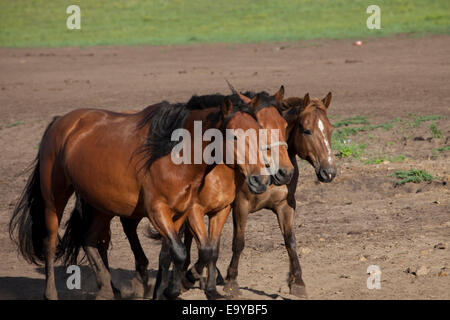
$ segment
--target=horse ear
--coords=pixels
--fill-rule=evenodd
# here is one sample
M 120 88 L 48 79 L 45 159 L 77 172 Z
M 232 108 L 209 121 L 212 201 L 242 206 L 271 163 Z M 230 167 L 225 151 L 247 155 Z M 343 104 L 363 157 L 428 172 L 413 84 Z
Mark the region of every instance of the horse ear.
M 240 99 L 246 104 L 251 104 L 252 100 L 252 99 L 249 98 L 241 93 L 237 92 L 239 93 L 237 93 Z
M 332 96 L 332 94 L 330 91 L 324 99 L 322 99 L 322 101 L 326 108 L 328 108 L 330 104 Z
M 260 95 L 258 94 L 252 99 L 251 100 L 251 101 L 249 105 L 252 111 L 255 112 L 257 111 L 257 106 L 259 105 L 260 101 Z
M 282 102 L 284 97 L 284 91 L 285 93 L 284 87 L 282 84 L 280 88 L 275 94 L 274 97 L 277 102 Z
M 309 93 L 306 93 L 303 99 L 303 107 L 305 107 L 309 105 L 310 103 L 310 98 Z
M 221 107 L 221 111 L 224 116 L 225 117 L 232 113 L 233 107 L 233 105 L 231 99 L 228 97 L 226 97 L 222 103 Z

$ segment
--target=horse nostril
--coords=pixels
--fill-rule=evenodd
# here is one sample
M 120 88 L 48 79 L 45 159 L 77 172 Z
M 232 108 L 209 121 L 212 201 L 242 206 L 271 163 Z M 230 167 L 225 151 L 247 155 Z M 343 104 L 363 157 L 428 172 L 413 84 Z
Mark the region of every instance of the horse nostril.
M 278 171 L 278 175 L 282 177 L 286 177 L 287 175 L 287 170 L 283 168 L 280 168 Z
M 336 175 L 336 170 L 332 168 L 329 168 L 325 169 L 321 169 L 319 173 L 321 178 L 326 181 L 332 181 L 333 179 Z
M 256 186 L 261 184 L 261 177 L 258 175 L 253 175 L 249 177 L 249 181 L 252 185 Z
M 331 179 L 335 177 L 336 175 L 336 170 L 334 168 L 330 168 L 326 170 L 327 173 L 329 178 Z
M 324 180 L 328 180 L 328 172 L 327 174 L 326 170 L 322 169 L 321 171 L 320 169 L 320 175 Z

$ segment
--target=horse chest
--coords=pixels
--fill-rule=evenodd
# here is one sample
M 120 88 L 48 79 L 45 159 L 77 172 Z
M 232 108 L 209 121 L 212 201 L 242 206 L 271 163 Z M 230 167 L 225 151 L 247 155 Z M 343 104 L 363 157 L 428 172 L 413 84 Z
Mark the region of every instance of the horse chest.
M 286 185 L 280 186 L 271 185 L 265 193 L 256 195 L 255 193 L 251 195 L 249 212 L 254 212 L 260 210 L 264 208 L 272 209 L 282 201 L 286 200 L 288 192 Z

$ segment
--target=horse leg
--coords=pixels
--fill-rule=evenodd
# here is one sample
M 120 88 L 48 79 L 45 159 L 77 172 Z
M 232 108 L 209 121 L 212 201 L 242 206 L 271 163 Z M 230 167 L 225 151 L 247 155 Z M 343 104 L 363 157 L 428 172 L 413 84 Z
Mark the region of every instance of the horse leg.
M 191 248 L 193 237 L 193 235 L 188 225 L 185 225 L 184 234 L 184 243 L 186 250 L 186 258 L 185 262 L 183 266 L 183 271 L 187 271 L 189 267 L 191 261 L 191 257 L 190 252 L 191 254 Z
M 290 264 L 289 278 L 288 282 L 290 289 L 290 293 L 296 296 L 301 297 L 306 297 L 306 292 L 305 285 L 302 279 L 302 272 L 299 261 L 296 249 L 296 243 L 295 234 L 292 227 L 294 222 L 294 215 L 295 211 L 292 207 L 288 205 L 287 201 L 282 201 L 274 210 L 277 215 L 279 225 L 284 238 L 285 245 L 289 256 Z
M 169 283 L 169 277 L 170 273 L 169 269 L 171 261 L 170 253 L 169 249 L 170 245 L 169 240 L 163 239 L 161 250 L 159 256 L 159 266 L 154 290 L 153 299 L 156 300 L 161 300 L 166 299 L 165 292 L 167 290 Z
M 103 262 L 109 272 L 110 272 L 110 270 L 107 252 L 108 251 L 111 238 L 110 229 L 110 223 L 108 223 L 108 225 L 105 229 L 103 233 L 104 234 L 100 234 L 100 240 L 98 243 L 98 250 L 102 259 Z M 121 298 L 121 294 L 120 289 L 117 288 L 111 280 L 111 285 L 114 295 L 115 299 L 119 299 Z
M 220 211 L 215 214 L 216 215 L 210 217 L 209 224 L 209 238 L 212 250 L 211 253 L 211 257 L 208 266 L 208 274 L 205 293 L 208 299 L 208 300 L 219 299 L 224 297 L 217 292 L 216 283 L 217 280 L 216 275 L 217 266 L 216 265 L 219 253 L 220 245 L 220 239 L 223 227 L 229 215 L 232 206 L 228 206 Z
M 193 287 L 197 281 L 201 280 L 201 275 L 210 258 L 211 254 L 211 250 L 204 220 L 204 211 L 199 208 L 193 208 L 189 213 L 188 219 L 190 231 L 194 236 L 197 244 L 198 250 L 198 260 L 190 269 L 185 272 L 185 276 L 182 281 L 183 287 L 187 290 Z
M 156 206 L 157 214 L 149 213 L 149 218 L 155 227 L 164 238 L 162 248 L 160 253 L 159 268 L 154 294 L 154 298 L 159 299 L 163 298 L 164 293 L 169 298 L 173 299 L 179 296 L 181 292 L 181 276 L 183 267 L 186 257 L 186 251 L 184 246 L 180 239 L 178 232 L 181 226 L 184 222 L 186 218 L 186 215 L 182 216 L 175 222 L 172 220 L 173 212 L 164 202 Z M 172 285 L 168 287 L 169 270 L 170 262 L 173 262 Z
M 184 231 L 184 244 L 186 248 L 186 252 L 187 254 L 185 262 L 183 268 L 184 273 L 188 270 L 191 260 L 190 258 L 191 248 L 193 237 L 193 235 L 187 224 Z M 216 281 L 216 285 L 222 285 L 224 284 L 224 280 L 219 269 L 217 268 L 216 267 L 217 274 Z M 201 277 L 200 282 L 200 288 L 204 290 L 206 287 L 206 282 Z M 188 286 L 192 287 L 192 284 L 188 284 Z M 187 288 L 182 287 L 185 289 Z
M 46 275 L 45 286 L 44 299 L 53 300 L 58 299 L 55 282 L 54 267 L 58 237 L 58 230 L 65 207 L 70 197 L 73 193 L 73 189 L 65 179 L 64 173 L 60 167 L 51 162 L 46 162 L 45 160 L 40 163 L 46 163 L 40 167 L 41 185 L 41 190 L 45 205 L 44 217 L 45 221 L 46 236 L 43 240 L 43 248 L 45 267 L 45 277 Z M 52 178 L 52 174 L 58 178 Z
M 114 299 L 114 295 L 112 287 L 111 275 L 105 262 L 100 252 L 100 244 L 105 240 L 109 240 L 104 236 L 109 233 L 109 227 L 111 218 L 98 212 L 94 211 L 93 221 L 89 228 L 83 243 L 83 248 L 86 253 L 90 264 L 96 276 L 97 284 L 99 288 L 99 292 L 97 294 L 96 299 Z
M 54 267 L 56 250 L 58 238 L 58 230 L 62 215 L 63 210 L 57 210 L 49 208 L 45 208 L 45 218 L 47 233 L 47 237 L 43 240 L 44 247 L 45 271 L 45 286 L 44 299 L 49 300 L 57 300 L 58 298 L 55 282 Z
M 135 269 L 136 271 L 134 277 L 138 282 L 143 284 L 144 290 L 143 298 L 147 297 L 150 291 L 151 287 L 148 283 L 148 266 L 149 262 L 144 252 L 138 237 L 137 233 L 137 229 L 139 222 L 140 224 L 141 219 L 131 219 L 121 218 L 120 220 L 124 231 L 128 239 L 131 248 L 135 258 Z
M 229 295 L 236 296 L 240 295 L 239 285 L 237 281 L 239 260 L 241 254 L 244 248 L 245 244 L 245 231 L 249 210 L 249 205 L 247 200 L 236 200 L 235 203 L 232 214 L 233 218 L 233 242 L 232 247 L 233 253 L 232 258 L 230 264 L 228 268 L 225 284 L 223 289 L 225 293 Z

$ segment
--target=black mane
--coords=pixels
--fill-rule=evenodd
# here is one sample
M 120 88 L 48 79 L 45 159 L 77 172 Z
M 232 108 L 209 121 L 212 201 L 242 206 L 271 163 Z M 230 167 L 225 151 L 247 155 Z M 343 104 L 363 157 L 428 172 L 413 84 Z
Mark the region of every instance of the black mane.
M 256 116 L 249 106 L 241 101 L 238 95 L 227 96 L 219 94 L 205 95 L 199 96 L 195 95 L 186 103 L 178 103 L 172 104 L 166 101 L 157 104 L 146 108 L 142 111 L 144 115 L 138 125 L 140 129 L 150 124 L 148 134 L 145 142 L 141 150 L 146 156 L 144 167 L 149 168 L 154 161 L 170 153 L 175 145 L 180 141 L 172 141 L 171 137 L 174 130 L 185 127 L 186 120 L 190 112 L 194 110 L 202 110 L 210 108 L 217 108 L 217 111 L 208 116 L 207 120 L 211 126 L 224 120 L 222 126 L 226 125 L 227 121 L 237 112 L 243 112 L 249 114 L 256 120 Z M 233 106 L 233 110 L 227 118 L 223 120 L 223 115 L 219 108 L 227 97 L 231 99 Z
M 256 111 L 258 111 L 264 108 L 273 106 L 276 107 L 280 114 L 282 115 L 282 108 L 274 96 L 271 96 L 268 92 L 264 91 L 262 91 L 258 93 L 256 93 L 252 91 L 247 91 L 243 93 L 242 94 L 252 99 L 256 96 L 259 96 L 259 103 Z

